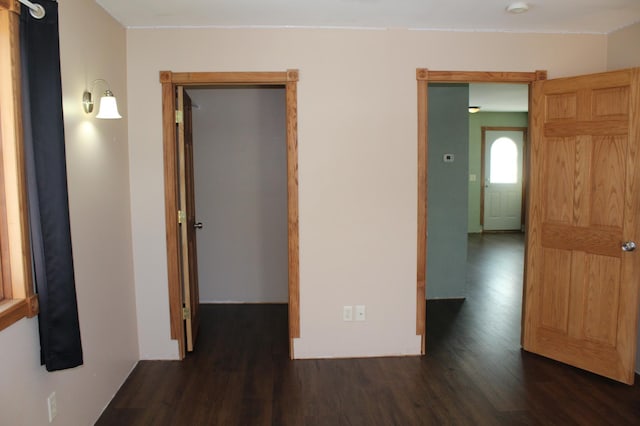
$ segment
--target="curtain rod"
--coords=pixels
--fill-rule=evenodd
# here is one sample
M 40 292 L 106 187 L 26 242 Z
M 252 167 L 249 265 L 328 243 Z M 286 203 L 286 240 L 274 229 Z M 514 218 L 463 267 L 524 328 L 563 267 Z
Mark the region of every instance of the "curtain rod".
M 30 9 L 30 15 L 35 18 L 38 19 L 43 19 L 46 14 L 46 12 L 43 6 L 39 4 L 33 3 L 28 0 L 17 0 L 21 3 Z

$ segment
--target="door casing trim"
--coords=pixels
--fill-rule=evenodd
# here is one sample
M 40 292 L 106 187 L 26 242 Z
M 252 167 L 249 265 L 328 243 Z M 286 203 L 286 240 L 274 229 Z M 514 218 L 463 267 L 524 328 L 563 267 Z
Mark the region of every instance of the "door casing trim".
M 300 338 L 299 268 L 298 195 L 297 94 L 298 70 L 291 69 L 283 72 L 182 72 L 160 71 L 159 77 L 162 88 L 162 116 L 165 210 L 168 284 L 171 339 L 178 340 L 180 360 L 185 357 L 185 339 L 182 316 L 182 308 L 183 300 L 180 276 L 180 261 L 179 230 L 177 217 L 178 205 L 178 194 L 176 160 L 177 156 L 175 126 L 175 91 L 177 86 L 237 86 L 248 85 L 257 86 L 280 85 L 286 89 L 286 135 L 287 157 L 287 200 L 288 230 L 288 293 L 290 357 L 294 358 L 293 338 Z

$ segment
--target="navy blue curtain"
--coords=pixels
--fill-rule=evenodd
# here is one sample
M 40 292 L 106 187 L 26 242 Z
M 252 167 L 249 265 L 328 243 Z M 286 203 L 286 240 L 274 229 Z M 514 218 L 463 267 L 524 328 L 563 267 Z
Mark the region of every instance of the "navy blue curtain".
M 26 7 L 22 6 L 20 23 L 21 71 L 23 106 L 23 123 L 28 192 L 34 279 L 39 302 L 39 325 L 41 349 L 41 361 L 49 372 L 75 367 L 83 363 L 74 275 L 69 218 L 60 65 L 58 21 L 58 4 L 53 0 L 37 0 L 47 10 L 44 19 L 33 18 Z

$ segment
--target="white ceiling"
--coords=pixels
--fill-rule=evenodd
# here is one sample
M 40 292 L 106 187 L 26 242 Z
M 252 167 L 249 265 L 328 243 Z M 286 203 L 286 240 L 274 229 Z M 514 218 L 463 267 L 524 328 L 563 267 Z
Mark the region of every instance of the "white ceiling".
M 529 2 L 529 13 L 517 15 L 508 14 L 505 9 L 510 0 L 181 0 L 95 0 L 126 27 L 187 27 L 192 26 L 249 27 L 333 27 L 430 29 L 435 30 L 541 32 L 566 33 L 607 33 L 640 21 L 640 0 L 533 0 Z

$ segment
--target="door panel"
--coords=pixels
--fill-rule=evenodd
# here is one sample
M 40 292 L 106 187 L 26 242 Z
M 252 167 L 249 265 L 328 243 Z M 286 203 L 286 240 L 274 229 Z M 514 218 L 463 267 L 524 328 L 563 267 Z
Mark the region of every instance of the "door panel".
M 585 269 L 588 273 L 585 302 L 585 310 L 584 337 L 594 341 L 613 346 L 616 340 L 617 318 L 619 295 L 619 285 L 620 259 L 611 257 L 587 255 Z
M 180 209 L 184 214 L 180 224 L 181 240 L 181 259 L 183 303 L 187 351 L 193 351 L 199 327 L 199 294 L 197 268 L 196 224 L 193 159 L 192 114 L 192 105 L 190 97 L 184 91 L 184 87 L 180 86 L 177 89 L 177 99 L 178 111 L 182 111 L 182 119 L 178 121 L 178 133 L 179 189 L 180 195 L 179 199 Z
M 533 83 L 531 143 L 531 169 L 523 322 L 523 345 L 524 349 L 627 383 L 633 383 L 636 346 L 640 252 L 625 252 L 620 248 L 623 242 L 640 238 L 640 174 L 638 170 L 640 131 L 637 121 L 640 110 L 640 71 L 635 69 Z
M 542 284 L 542 296 L 545 302 L 542 305 L 541 322 L 544 327 L 562 332 L 567 332 L 570 286 L 569 288 L 571 273 L 571 252 L 566 250 L 552 249 L 543 249 L 543 259 L 545 266 Z
M 591 210 L 591 222 L 595 225 L 622 227 L 624 201 L 624 172 L 625 148 L 627 144 L 627 138 L 618 136 L 608 137 L 600 136 L 594 138 L 593 157 L 592 187 L 590 192 L 593 194 Z
M 545 218 L 547 222 L 561 223 L 565 224 L 570 223 L 573 217 L 574 197 L 573 191 L 574 187 L 575 165 L 574 161 L 568 162 L 564 160 L 575 157 L 575 140 L 571 138 L 562 139 L 554 138 L 549 140 L 546 146 L 547 150 L 543 159 L 543 172 L 547 177 L 543 182 L 546 195 L 546 200 Z M 532 171 L 532 175 L 536 172 Z

